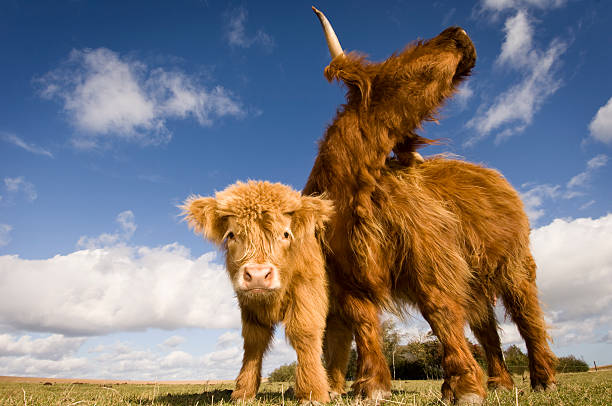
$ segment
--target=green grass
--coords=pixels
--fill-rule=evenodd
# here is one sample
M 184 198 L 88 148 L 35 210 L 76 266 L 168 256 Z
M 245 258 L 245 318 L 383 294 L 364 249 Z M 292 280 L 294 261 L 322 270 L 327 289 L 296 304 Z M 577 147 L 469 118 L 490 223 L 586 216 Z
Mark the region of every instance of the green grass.
M 0 406 L 16 405 L 25 406 L 46 405 L 70 406 L 79 405 L 144 405 L 177 406 L 221 405 L 228 404 L 232 385 L 197 385 L 115 384 L 111 385 L 81 384 L 54 384 L 14 383 L 0 382 Z M 517 401 L 519 405 L 612 405 L 612 370 L 594 373 L 571 373 L 558 375 L 559 388 L 556 392 L 535 393 L 530 391 L 528 379 L 517 376 L 515 380 L 517 386 L 515 391 L 488 392 L 487 405 L 516 405 Z M 393 396 L 389 401 L 378 404 L 394 405 L 442 405 L 439 394 L 442 381 L 393 381 Z M 297 405 L 298 402 L 282 394 L 291 384 L 271 383 L 264 383 L 253 405 Z M 355 404 L 355 400 L 349 396 L 345 396 L 330 403 L 334 405 L 344 405 Z

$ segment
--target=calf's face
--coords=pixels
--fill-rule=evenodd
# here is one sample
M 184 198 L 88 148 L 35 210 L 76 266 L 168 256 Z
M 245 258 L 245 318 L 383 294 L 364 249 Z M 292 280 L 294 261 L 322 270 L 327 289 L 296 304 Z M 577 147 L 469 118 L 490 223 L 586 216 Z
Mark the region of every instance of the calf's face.
M 285 291 L 296 267 L 309 256 L 320 250 L 316 235 L 332 214 L 332 203 L 319 197 L 303 196 L 286 185 L 250 181 L 246 183 L 238 182 L 212 197 L 190 197 L 183 207 L 186 218 L 195 230 L 204 234 L 206 238 L 219 245 L 225 251 L 227 270 L 234 288 L 239 297 L 255 300 L 273 300 Z

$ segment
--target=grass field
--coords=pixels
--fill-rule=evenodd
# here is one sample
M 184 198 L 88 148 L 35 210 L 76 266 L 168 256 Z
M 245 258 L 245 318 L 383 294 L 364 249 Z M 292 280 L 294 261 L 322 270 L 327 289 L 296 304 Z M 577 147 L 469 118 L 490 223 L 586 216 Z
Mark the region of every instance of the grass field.
M 65 383 L 0 382 L 0 405 L 21 405 L 25 406 L 46 405 L 70 406 L 75 405 L 143 405 L 176 406 L 222 405 L 230 403 L 229 398 L 233 384 L 157 384 L 129 383 L 115 384 Z M 532 393 L 527 380 L 517 376 L 515 380 L 517 387 L 515 391 L 488 392 L 487 405 L 612 405 L 612 371 L 561 374 L 558 376 L 559 388 L 556 392 Z M 439 395 L 441 381 L 393 381 L 393 397 L 380 405 L 442 405 Z M 296 405 L 299 403 L 282 392 L 291 384 L 285 383 L 263 383 L 253 405 Z M 358 403 L 351 396 L 344 396 L 330 403 L 334 405 L 346 405 Z

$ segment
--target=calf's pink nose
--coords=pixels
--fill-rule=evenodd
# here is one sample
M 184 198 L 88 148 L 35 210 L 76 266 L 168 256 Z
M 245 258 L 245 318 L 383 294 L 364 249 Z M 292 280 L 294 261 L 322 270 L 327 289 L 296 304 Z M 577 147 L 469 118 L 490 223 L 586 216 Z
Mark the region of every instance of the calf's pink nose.
M 268 264 L 249 264 L 244 266 L 244 272 L 243 276 L 244 282 L 244 286 L 248 289 L 258 289 L 256 288 L 268 289 L 271 287 L 274 277 L 274 267 Z

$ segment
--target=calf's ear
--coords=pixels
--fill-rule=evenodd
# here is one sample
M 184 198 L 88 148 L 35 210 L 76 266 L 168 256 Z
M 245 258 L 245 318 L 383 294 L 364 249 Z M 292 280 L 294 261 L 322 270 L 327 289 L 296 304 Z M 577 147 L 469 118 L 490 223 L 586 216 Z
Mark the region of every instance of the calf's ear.
M 293 221 L 294 225 L 300 228 L 308 229 L 311 224 L 314 226 L 314 230 L 317 232 L 324 230 L 326 224 L 334 213 L 333 202 L 324 198 L 324 196 L 301 196 L 301 207 L 295 211 L 293 215 Z
M 217 203 L 215 199 L 211 197 L 190 196 L 180 208 L 184 211 L 182 213 L 189 226 L 198 233 L 202 233 L 205 237 L 215 243 L 221 245 L 224 233 L 223 224 L 223 218 L 217 213 Z

